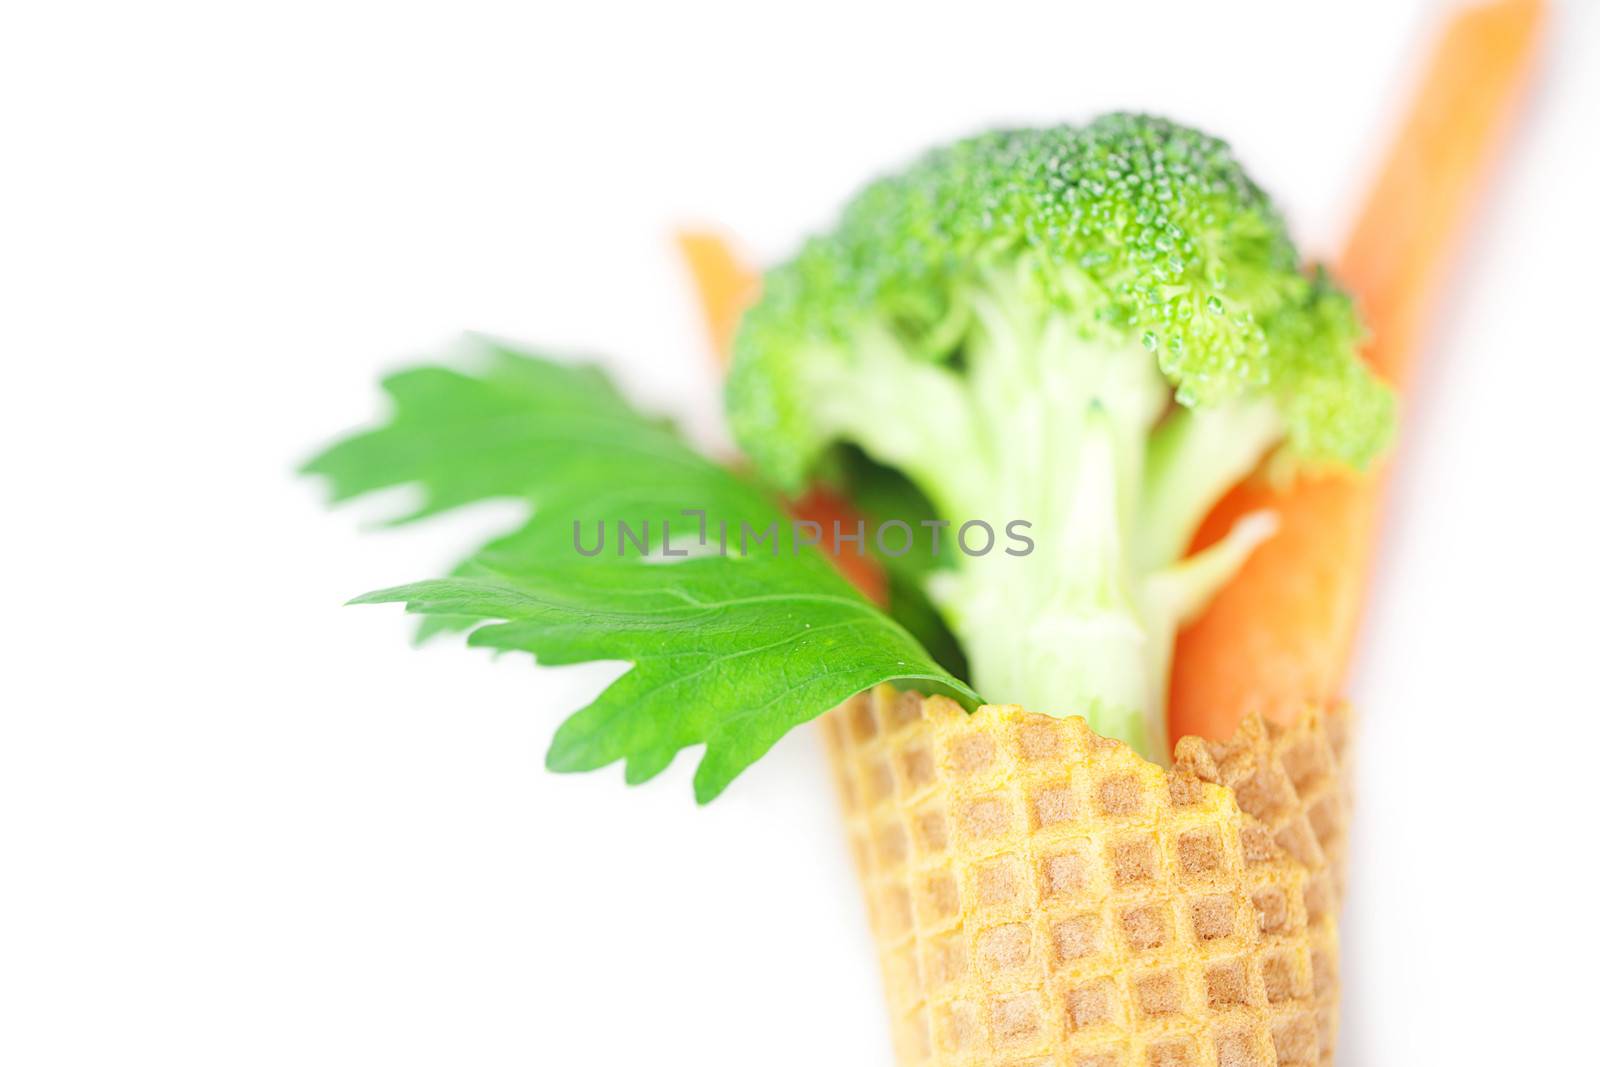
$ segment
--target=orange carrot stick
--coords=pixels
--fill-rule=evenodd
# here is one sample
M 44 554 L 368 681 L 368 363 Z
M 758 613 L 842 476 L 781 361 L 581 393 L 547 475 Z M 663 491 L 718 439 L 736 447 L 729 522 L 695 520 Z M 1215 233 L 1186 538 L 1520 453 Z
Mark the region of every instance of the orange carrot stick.
M 1171 736 L 1228 737 L 1246 714 L 1257 709 L 1278 720 L 1291 719 L 1307 702 L 1332 699 L 1342 683 L 1367 578 L 1382 479 L 1372 477 L 1308 477 L 1283 490 L 1258 477 L 1237 488 L 1209 516 L 1196 537 L 1195 548 L 1214 542 L 1243 514 L 1268 506 L 1279 514 L 1280 532 L 1260 548 L 1200 619 L 1179 637 L 1171 691 Z M 1427 71 L 1340 260 L 1338 273 L 1359 299 L 1373 337 L 1367 358 L 1384 378 L 1403 386 L 1450 257 L 1530 66 L 1544 5 L 1538 0 L 1509 0 L 1456 15 L 1435 47 Z M 678 238 L 696 280 L 719 360 L 726 363 L 738 315 L 756 295 L 759 280 L 717 236 L 695 232 Z M 847 501 L 815 494 L 796 505 L 803 517 L 854 520 Z M 853 579 L 881 598 L 882 576 L 864 567 Z
M 691 272 L 709 334 L 713 353 L 722 368 L 731 360 L 732 342 L 740 317 L 759 292 L 760 275 L 747 266 L 722 237 L 709 231 L 681 230 L 676 235 L 677 244 Z
M 760 274 L 748 266 L 720 235 L 703 231 L 680 231 L 676 238 L 694 281 L 718 365 L 725 368 L 731 360 L 732 341 L 741 313 L 755 300 L 760 288 Z M 877 561 L 856 551 L 840 550 L 833 537 L 835 520 L 842 531 L 853 532 L 861 516 L 846 499 L 821 487 L 814 487 L 801 497 L 788 502 L 788 509 L 796 519 L 816 522 L 822 531 L 823 545 L 839 570 L 865 595 L 881 605 L 887 600 L 887 580 Z
M 1177 642 L 1171 689 L 1170 735 L 1225 739 L 1252 710 L 1286 722 L 1308 703 L 1334 699 L 1343 683 L 1368 573 L 1383 480 L 1377 474 L 1363 478 L 1306 478 L 1281 491 L 1258 478 L 1235 490 L 1215 510 L 1197 535 L 1196 546 L 1214 541 L 1245 512 L 1268 506 L 1280 515 L 1280 533 L 1254 553 L 1240 573 Z M 1508 0 L 1455 15 L 1435 46 L 1427 71 L 1339 260 L 1338 275 L 1358 298 L 1371 333 L 1367 357 L 1379 374 L 1401 387 L 1407 378 L 1451 260 L 1528 73 L 1544 11 L 1540 0 Z
M 853 535 L 862 516 L 845 497 L 819 486 L 814 486 L 801 497 L 787 502 L 788 510 L 797 519 L 816 522 L 821 530 L 822 544 L 838 570 L 872 601 L 881 605 L 888 601 L 887 579 L 878 561 L 873 557 L 864 554 L 858 543 L 850 548 L 843 547 L 834 539 L 835 521 L 842 533 Z

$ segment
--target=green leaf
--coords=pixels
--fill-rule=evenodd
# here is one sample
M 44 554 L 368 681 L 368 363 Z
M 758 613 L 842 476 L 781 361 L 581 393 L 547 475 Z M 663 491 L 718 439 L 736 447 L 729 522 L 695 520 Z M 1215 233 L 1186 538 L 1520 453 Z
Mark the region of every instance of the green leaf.
M 950 530 L 945 529 L 943 539 L 948 551 L 941 555 L 932 551 L 932 539 L 926 536 L 922 523 L 940 518 L 933 506 L 902 472 L 875 462 L 856 446 L 841 445 L 832 457 L 831 477 L 838 489 L 866 519 L 873 530 L 886 520 L 897 519 L 908 524 L 916 534 L 907 550 L 899 555 L 879 551 L 876 537 L 867 537 L 868 550 L 884 570 L 889 613 L 942 663 L 959 676 L 966 677 L 967 663 L 964 651 L 925 592 L 925 580 L 936 570 L 950 568 Z
M 486 545 L 449 577 L 367 594 L 357 603 L 398 602 L 441 623 L 473 626 L 467 642 L 480 647 L 530 652 L 545 665 L 621 659 L 634 666 L 558 729 L 546 762 L 555 771 L 591 770 L 622 759 L 629 784 L 659 774 L 683 747 L 706 744 L 694 781 L 697 799 L 710 801 L 786 732 L 864 689 L 887 680 L 976 705 L 977 695 L 937 663 L 902 626 L 865 601 L 814 549 L 796 546 L 787 519 L 767 492 L 696 454 L 667 424 L 636 414 L 598 371 L 548 361 L 501 346 L 489 346 L 476 372 L 429 367 L 403 372 L 384 381 L 396 407 L 387 425 L 343 440 L 305 465 L 305 472 L 328 478 L 335 501 L 398 485 L 420 485 L 424 501 L 408 520 L 497 496 L 528 500 L 533 511 L 525 526 Z M 647 534 L 651 556 L 618 548 L 618 522 Z M 606 539 L 600 555 L 583 555 L 574 545 L 574 522 L 587 551 L 604 523 Z M 671 551 L 690 550 L 688 558 L 663 558 L 663 531 L 670 528 Z M 756 545 L 752 536 L 771 528 L 778 536 Z M 684 509 L 705 511 L 704 546 L 700 521 Z M 741 529 L 753 540 L 741 553 Z

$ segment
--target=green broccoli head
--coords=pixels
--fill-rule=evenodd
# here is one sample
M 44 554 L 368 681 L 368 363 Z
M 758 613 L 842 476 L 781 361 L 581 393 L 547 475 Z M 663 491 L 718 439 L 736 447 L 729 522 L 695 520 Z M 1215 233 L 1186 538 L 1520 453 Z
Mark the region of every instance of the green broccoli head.
M 1383 448 L 1393 424 L 1393 399 L 1357 359 L 1360 330 L 1349 299 L 1321 273 L 1307 273 L 1275 207 L 1218 139 L 1156 117 L 1114 113 L 1083 127 L 993 131 L 934 151 L 903 173 L 876 181 L 850 202 L 835 230 L 809 240 L 794 259 L 771 271 L 738 336 L 727 401 L 736 438 L 761 469 L 785 489 L 799 489 L 836 445 L 849 444 L 910 479 L 945 519 L 1028 520 L 1039 550 L 1025 559 L 964 558 L 930 577 L 930 592 L 970 658 L 978 688 L 987 698 L 1091 717 L 1097 726 L 1152 752 L 1164 747 L 1164 691 L 1172 635 L 1265 532 L 1256 522 L 1208 559 L 1182 558 L 1199 520 L 1221 494 L 1275 448 L 1314 464 L 1362 468 Z

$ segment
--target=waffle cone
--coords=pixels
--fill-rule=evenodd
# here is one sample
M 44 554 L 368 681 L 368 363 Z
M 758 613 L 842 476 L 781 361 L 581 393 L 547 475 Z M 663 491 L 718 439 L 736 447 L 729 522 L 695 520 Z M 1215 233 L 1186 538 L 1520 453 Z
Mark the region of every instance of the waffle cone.
M 1338 913 L 1344 897 L 1349 813 L 1348 707 L 1340 705 L 1329 711 L 1307 708 L 1292 726 L 1284 727 L 1252 714 L 1225 744 L 1186 736 L 1175 748 L 1174 772 L 1231 789 L 1244 817 L 1243 840 L 1248 860 L 1269 863 L 1284 855 L 1307 871 L 1305 899 L 1311 941 L 1322 1061 L 1331 1064 L 1337 1031 L 1339 1002 L 1338 959 Z
M 842 705 L 822 719 L 884 972 L 897 1058 L 904 1067 L 1260 1067 L 1322 1064 L 1330 1059 L 1337 1004 L 1337 881 L 1330 856 L 1342 855 L 1344 799 L 1340 754 L 1328 727 L 1344 718 L 1318 716 L 1288 732 L 1254 723 L 1227 747 L 1184 741 L 1171 773 L 1093 732 L 1084 723 L 990 705 L 969 715 L 951 701 L 882 687 Z

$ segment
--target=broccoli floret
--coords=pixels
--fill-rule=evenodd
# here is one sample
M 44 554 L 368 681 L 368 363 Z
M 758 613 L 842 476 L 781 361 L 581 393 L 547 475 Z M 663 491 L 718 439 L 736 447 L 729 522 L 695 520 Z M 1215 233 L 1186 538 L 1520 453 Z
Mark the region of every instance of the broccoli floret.
M 907 476 L 946 520 L 1028 521 L 1034 550 L 1023 558 L 996 551 L 929 571 L 926 591 L 960 642 L 985 699 L 1087 717 L 1098 731 L 1164 756 L 1166 678 L 1175 634 L 1274 528 L 1270 515 L 1251 516 L 1217 546 L 1184 558 L 1198 524 L 1220 496 L 1274 450 L 1302 464 L 1362 468 L 1383 448 L 1392 427 L 1393 400 L 1356 357 L 1361 333 L 1349 299 L 1321 272 L 1306 273 L 1277 212 L 1221 141 L 1159 118 L 1115 113 L 1082 127 L 995 131 L 934 151 L 903 173 L 871 184 L 846 208 L 839 224 L 766 276 L 762 297 L 741 325 L 727 398 L 735 437 L 760 468 L 784 489 L 799 490 L 837 445 L 850 445 Z

